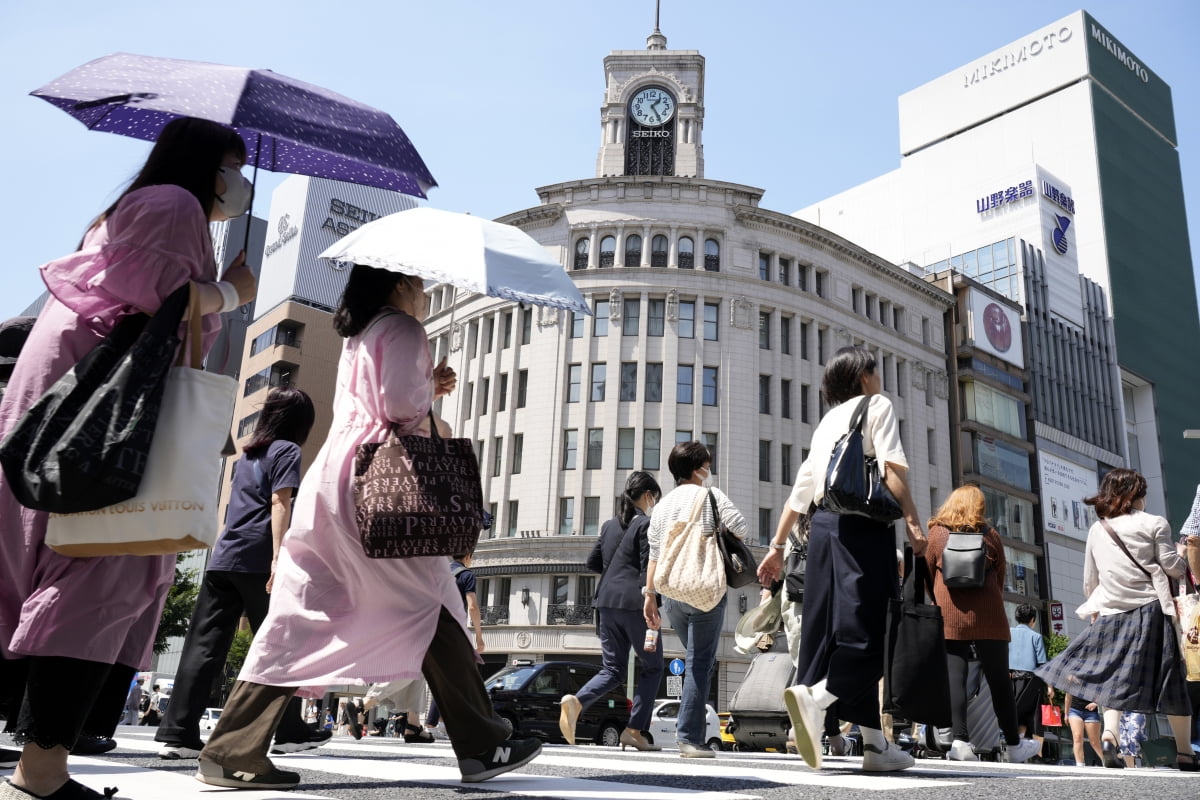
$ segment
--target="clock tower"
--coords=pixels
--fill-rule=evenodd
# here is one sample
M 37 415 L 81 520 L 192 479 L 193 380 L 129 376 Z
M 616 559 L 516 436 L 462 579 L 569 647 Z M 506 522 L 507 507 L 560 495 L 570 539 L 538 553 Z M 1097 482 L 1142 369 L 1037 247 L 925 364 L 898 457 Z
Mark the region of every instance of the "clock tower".
M 702 143 L 704 59 L 697 50 L 668 50 L 666 37 L 660 31 L 656 20 L 655 30 L 647 39 L 646 50 L 614 50 L 604 61 L 606 83 L 605 100 L 601 110 L 602 141 L 597 162 L 597 177 L 646 175 L 703 177 L 703 156 Z

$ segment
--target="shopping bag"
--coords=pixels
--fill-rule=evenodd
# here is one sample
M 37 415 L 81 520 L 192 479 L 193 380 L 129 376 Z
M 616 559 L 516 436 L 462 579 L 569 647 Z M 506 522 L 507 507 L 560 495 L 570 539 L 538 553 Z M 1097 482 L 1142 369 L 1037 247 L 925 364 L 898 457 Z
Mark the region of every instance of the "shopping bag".
M 935 605 L 925 602 L 925 598 L 933 596 L 932 581 L 924 558 L 914 558 L 910 547 L 905 547 L 906 574 L 900 599 L 890 599 L 887 614 L 885 644 L 883 712 L 914 722 L 920 722 L 939 727 L 951 726 L 951 713 L 948 670 L 941 610 Z
M 64 513 L 97 510 L 135 497 L 147 465 L 147 458 L 156 428 L 165 384 L 179 345 L 177 330 L 189 301 L 189 283 L 172 292 L 152 318 L 140 313 L 121 318 L 108 335 L 58 380 L 25 412 L 0 446 L 0 460 L 10 489 L 22 505 L 37 510 Z
M 217 512 L 217 494 L 221 470 L 221 450 L 229 433 L 237 383 L 230 377 L 202 370 L 199 294 L 192 290 L 188 343 L 179 352 L 180 363 L 170 369 L 165 381 L 157 423 L 146 460 L 145 471 L 136 494 L 128 500 L 91 511 L 67 514 L 50 513 L 45 544 L 60 554 L 76 557 L 167 554 L 213 546 L 220 527 Z
M 1041 722 L 1044 727 L 1061 727 L 1063 722 L 1062 713 L 1062 709 L 1058 705 L 1044 704 L 1040 706 L 1041 714 Z
M 1200 594 L 1190 590 L 1190 582 L 1185 578 L 1180 582 L 1180 589 L 1174 600 L 1180 647 L 1186 671 L 1186 680 L 1191 681 L 1200 681 Z
M 440 437 L 431 411 L 429 436 L 399 435 L 393 430 L 386 442 L 362 444 L 357 448 L 353 480 L 357 524 L 364 553 L 370 558 L 406 558 L 466 553 L 473 551 L 483 525 L 484 515 L 479 467 L 470 439 Z
M 708 611 L 715 607 L 726 594 L 727 588 L 724 563 L 713 532 L 704 530 L 702 511 L 707 492 L 699 492 L 690 517 L 686 520 L 678 520 L 669 529 L 661 548 L 655 571 L 655 590 L 664 596 L 690 605 L 702 611 Z

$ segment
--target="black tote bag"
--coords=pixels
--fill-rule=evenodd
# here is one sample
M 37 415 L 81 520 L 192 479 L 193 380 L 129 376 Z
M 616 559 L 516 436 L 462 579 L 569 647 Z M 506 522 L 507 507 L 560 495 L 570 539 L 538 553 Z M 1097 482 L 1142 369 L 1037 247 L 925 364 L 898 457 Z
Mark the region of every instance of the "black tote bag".
M 925 602 L 927 596 L 932 599 L 932 581 L 925 559 L 921 557 L 914 558 L 911 548 L 905 547 L 906 576 L 900 598 L 889 600 L 885 644 L 883 711 L 911 722 L 919 722 L 938 727 L 951 726 L 951 711 L 948 670 L 941 610 L 934 604 Z
M 880 522 L 891 522 L 901 517 L 903 513 L 893 495 L 883 482 L 877 460 L 865 454 L 862 431 L 871 396 L 865 396 L 856 408 L 848 431 L 835 446 L 828 465 L 822 505 L 828 510 L 838 514 L 852 514 L 865 516 Z
M 179 345 L 178 329 L 189 300 L 189 282 L 170 295 L 151 319 L 142 313 L 123 317 L 108 335 L 31 406 L 0 445 L 0 462 L 10 489 L 22 505 L 37 510 L 63 514 L 93 511 L 128 500 L 137 494 L 156 427 L 165 384 Z
M 721 520 L 714 496 L 710 489 L 708 499 L 713 516 L 716 530 L 716 539 L 725 569 L 727 587 L 732 588 L 739 588 L 758 581 L 757 572 L 757 562 L 745 541 L 727 529 Z

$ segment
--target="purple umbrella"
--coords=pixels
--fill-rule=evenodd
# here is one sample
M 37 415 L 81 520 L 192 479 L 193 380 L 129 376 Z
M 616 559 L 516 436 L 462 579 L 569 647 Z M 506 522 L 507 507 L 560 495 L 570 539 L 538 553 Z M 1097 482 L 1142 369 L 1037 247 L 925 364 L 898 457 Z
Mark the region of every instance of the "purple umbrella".
M 87 62 L 31 93 L 64 110 L 89 128 L 154 141 L 166 122 L 185 116 L 202 118 L 234 127 L 247 143 L 248 163 L 268 170 L 344 181 L 425 197 L 425 190 L 437 184 L 405 133 L 388 114 L 328 90 L 266 70 L 257 70 L 200 62 L 118 53 Z

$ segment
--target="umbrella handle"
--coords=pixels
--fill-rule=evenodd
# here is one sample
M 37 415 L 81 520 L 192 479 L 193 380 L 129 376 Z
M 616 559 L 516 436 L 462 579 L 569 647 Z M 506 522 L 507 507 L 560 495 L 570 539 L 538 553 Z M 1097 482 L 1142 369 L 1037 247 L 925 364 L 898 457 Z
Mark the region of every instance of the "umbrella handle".
M 253 168 L 251 194 L 249 208 L 247 213 L 251 219 L 247 220 L 242 251 L 248 252 L 251 224 L 253 217 L 253 207 L 257 186 L 257 179 L 258 165 L 261 148 L 261 141 L 262 135 L 260 133 L 256 135 L 255 158 Z

